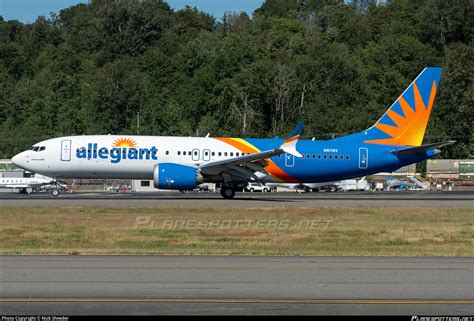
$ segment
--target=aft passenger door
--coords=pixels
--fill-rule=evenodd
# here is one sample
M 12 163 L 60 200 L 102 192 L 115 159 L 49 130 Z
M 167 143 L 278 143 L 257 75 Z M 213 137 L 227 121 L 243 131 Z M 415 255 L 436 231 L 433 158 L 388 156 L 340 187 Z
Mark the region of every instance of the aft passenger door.
M 362 169 L 367 169 L 368 165 L 368 149 L 366 148 L 359 148 L 359 168 Z

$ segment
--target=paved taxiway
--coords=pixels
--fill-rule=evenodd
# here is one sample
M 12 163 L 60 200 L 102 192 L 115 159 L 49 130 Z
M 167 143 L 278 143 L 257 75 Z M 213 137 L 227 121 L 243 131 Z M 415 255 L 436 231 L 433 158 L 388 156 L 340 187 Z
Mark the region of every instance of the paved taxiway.
M 474 258 L 388 257 L 240 257 L 218 256 L 0 256 L 0 311 L 4 314 L 168 314 L 387 314 L 430 315 L 474 315 Z
M 235 198 L 231 200 L 222 199 L 218 193 L 190 193 L 168 192 L 146 193 L 64 193 L 57 197 L 52 196 L 46 193 L 37 193 L 29 195 L 24 195 L 16 193 L 0 193 L 0 206 L 12 206 L 16 205 L 31 206 L 74 205 L 109 206 L 115 206 L 120 207 L 186 205 L 213 205 L 256 206 L 322 206 L 409 206 L 428 206 L 435 207 L 439 206 L 474 207 L 474 191 L 452 191 L 448 192 L 416 191 L 409 191 L 405 192 L 350 192 L 328 193 L 298 193 L 294 192 L 278 193 L 237 193 Z

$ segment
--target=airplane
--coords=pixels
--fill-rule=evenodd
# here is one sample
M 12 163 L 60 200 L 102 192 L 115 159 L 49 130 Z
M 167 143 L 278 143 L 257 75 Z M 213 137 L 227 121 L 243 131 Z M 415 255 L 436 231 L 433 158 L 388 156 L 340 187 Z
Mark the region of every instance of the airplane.
M 383 172 L 390 172 L 407 165 L 431 158 L 440 153 L 440 148 L 455 142 L 451 141 L 421 145 L 433 104 L 442 71 L 440 67 L 426 67 L 373 126 L 361 132 L 324 141 L 299 139 L 304 125 L 303 120 L 286 139 L 236 138 L 95 135 L 73 136 L 54 138 L 37 143 L 29 149 L 14 156 L 11 160 L 16 166 L 56 178 L 81 178 L 140 179 L 153 180 L 156 188 L 174 190 L 191 190 L 203 182 L 221 183 L 221 196 L 228 199 L 233 198 L 236 190 L 252 182 L 266 183 L 278 182 L 299 184 L 309 182 L 314 183 L 343 180 Z
M 316 191 L 314 192 L 321 190 L 336 191 L 339 189 L 338 188 L 335 181 L 334 182 L 312 183 L 297 183 L 299 184 L 291 183 L 266 183 L 265 185 L 273 189 L 276 189 L 277 187 L 281 187 L 289 189 L 293 189 L 300 193 L 302 192 L 307 193 L 311 191 Z
M 350 179 L 339 181 L 331 181 L 320 183 L 301 183 L 297 184 L 285 183 L 268 183 L 264 185 L 276 190 L 277 187 L 282 187 L 295 190 L 300 193 L 307 193 L 311 191 L 316 192 L 323 190 L 329 192 L 333 192 L 351 190 L 357 191 L 358 190 L 369 190 L 369 185 L 364 176 L 360 180 L 354 179 Z
M 48 177 L 40 175 L 36 175 L 33 177 L 6 177 L 0 178 L 0 188 L 18 189 L 20 193 L 25 194 L 27 193 L 27 189 L 37 187 L 42 187 L 50 184 L 53 180 L 53 178 Z

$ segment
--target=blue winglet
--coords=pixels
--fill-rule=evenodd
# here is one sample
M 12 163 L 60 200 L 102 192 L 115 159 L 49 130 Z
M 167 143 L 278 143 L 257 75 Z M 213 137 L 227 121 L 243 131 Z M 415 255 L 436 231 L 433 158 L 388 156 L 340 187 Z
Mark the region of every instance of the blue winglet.
M 303 119 L 298 125 L 291 133 L 287 138 L 287 141 L 295 136 L 300 135 L 304 126 L 304 120 Z

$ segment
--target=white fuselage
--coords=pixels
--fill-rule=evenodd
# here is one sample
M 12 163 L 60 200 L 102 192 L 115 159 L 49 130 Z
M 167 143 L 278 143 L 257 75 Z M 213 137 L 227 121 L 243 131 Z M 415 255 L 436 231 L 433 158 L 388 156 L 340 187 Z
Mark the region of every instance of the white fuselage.
M 214 138 L 200 137 L 131 136 L 104 135 L 73 136 L 50 139 L 36 144 L 30 149 L 19 154 L 12 159 L 13 163 L 30 171 L 56 178 L 104 178 L 127 179 L 153 179 L 153 168 L 158 163 L 174 163 L 186 165 L 200 165 L 208 162 L 228 159 L 240 156 L 243 154 L 240 150 L 226 143 Z

